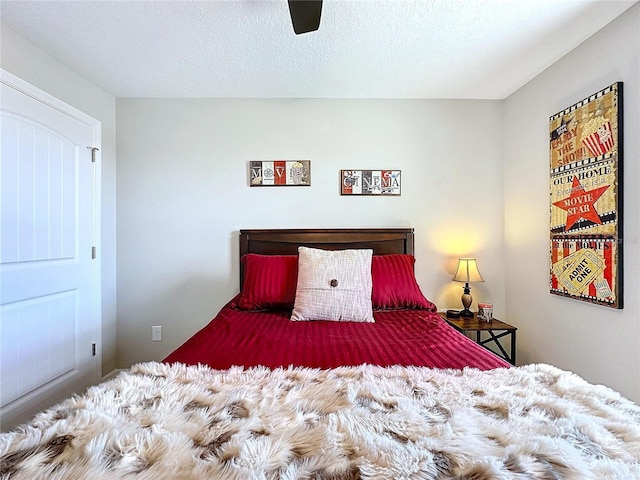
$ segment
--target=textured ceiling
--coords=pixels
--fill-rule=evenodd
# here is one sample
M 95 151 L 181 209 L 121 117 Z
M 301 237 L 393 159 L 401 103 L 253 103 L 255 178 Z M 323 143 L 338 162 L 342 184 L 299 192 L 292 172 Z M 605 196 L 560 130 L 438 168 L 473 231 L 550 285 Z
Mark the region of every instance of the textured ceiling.
M 6 25 L 115 97 L 344 98 L 451 98 L 504 99 L 638 1 L 616 0 L 325 0 L 319 31 L 296 36 L 292 29 L 286 0 L 144 1 L 1 1 L 0 20 Z

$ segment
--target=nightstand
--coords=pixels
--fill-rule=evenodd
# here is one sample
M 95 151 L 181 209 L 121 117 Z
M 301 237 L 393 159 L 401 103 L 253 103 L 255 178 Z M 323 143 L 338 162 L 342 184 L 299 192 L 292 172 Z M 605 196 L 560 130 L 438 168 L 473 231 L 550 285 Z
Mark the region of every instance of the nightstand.
M 477 319 L 477 313 L 472 317 L 447 318 L 446 312 L 438 312 L 438 314 L 454 328 L 463 333 L 472 332 L 476 332 L 476 342 L 480 345 L 492 351 L 506 360 L 514 366 L 516 362 L 516 334 L 517 328 L 494 318 L 489 322 Z M 510 335 L 511 345 L 510 354 L 507 353 L 500 341 L 501 338 Z M 498 347 L 500 353 L 494 351 L 488 348 L 486 344 L 493 344 Z M 483 331 L 487 334 L 483 339 Z

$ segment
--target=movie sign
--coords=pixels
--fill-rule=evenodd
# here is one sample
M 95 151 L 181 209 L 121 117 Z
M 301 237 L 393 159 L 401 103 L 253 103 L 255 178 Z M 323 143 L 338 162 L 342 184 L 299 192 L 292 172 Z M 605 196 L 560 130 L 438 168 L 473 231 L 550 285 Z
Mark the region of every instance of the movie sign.
M 250 161 L 250 186 L 309 186 L 311 183 L 311 172 L 310 161 L 306 160 L 287 161 L 285 160 L 274 160 L 270 161 Z
M 341 185 L 340 189 L 341 195 L 371 195 L 392 196 L 401 194 L 401 170 L 341 170 Z
M 622 83 L 618 82 L 550 117 L 550 254 L 551 258 L 550 279 L 551 293 L 616 308 L 622 308 L 622 173 Z

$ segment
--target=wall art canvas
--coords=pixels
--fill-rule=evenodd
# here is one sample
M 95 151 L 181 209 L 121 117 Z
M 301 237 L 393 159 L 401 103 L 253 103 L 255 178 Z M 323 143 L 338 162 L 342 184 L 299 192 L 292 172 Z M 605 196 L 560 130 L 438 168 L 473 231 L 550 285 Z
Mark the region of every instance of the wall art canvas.
M 401 195 L 401 170 L 341 170 L 341 195 Z
M 292 161 L 286 160 L 273 160 L 269 161 L 250 161 L 250 186 L 254 187 L 259 186 L 309 186 L 311 183 L 311 169 L 309 160 L 298 160 Z
M 550 117 L 550 293 L 615 308 L 622 308 L 622 233 L 622 83 L 618 82 L 602 90 Z

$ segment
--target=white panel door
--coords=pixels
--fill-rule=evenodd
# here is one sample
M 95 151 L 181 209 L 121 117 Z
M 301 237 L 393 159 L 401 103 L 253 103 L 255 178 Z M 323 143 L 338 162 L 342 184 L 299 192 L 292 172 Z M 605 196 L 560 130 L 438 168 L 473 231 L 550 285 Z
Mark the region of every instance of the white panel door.
M 98 381 L 101 375 L 98 351 L 100 298 L 93 251 L 96 226 L 95 165 L 90 147 L 96 147 L 96 131 L 89 118 L 47 97 L 36 99 L 39 91 L 24 93 L 3 81 L 0 85 L 1 126 L 0 197 L 0 412 L 3 431 L 27 419 L 39 410 Z

